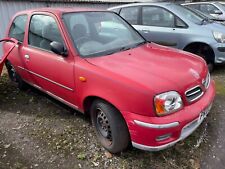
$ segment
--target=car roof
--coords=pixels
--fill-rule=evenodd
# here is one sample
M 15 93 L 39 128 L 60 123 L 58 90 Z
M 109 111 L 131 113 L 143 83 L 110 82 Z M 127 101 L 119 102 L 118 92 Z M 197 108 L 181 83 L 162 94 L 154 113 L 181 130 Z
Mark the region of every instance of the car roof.
M 149 6 L 147 5 L 162 6 L 163 7 L 174 4 L 175 3 L 169 2 L 146 2 L 144 3 L 134 3 L 123 5 L 118 6 L 107 9 L 109 10 L 113 10 L 114 9 L 127 7 L 138 6 Z
M 202 2 L 196 2 L 188 3 L 184 3 L 181 5 L 185 5 L 196 4 L 216 4 L 220 2 L 217 1 L 206 1 Z
M 42 12 L 46 12 L 56 14 L 68 13 L 73 12 L 87 12 L 85 11 L 89 12 L 102 11 L 107 11 L 105 10 L 90 8 L 85 8 L 69 7 L 62 7 L 64 8 L 60 7 L 61 8 L 57 7 L 47 7 L 45 8 L 38 8 L 27 10 L 22 11 L 17 13 L 16 15 L 21 14 L 27 13 L 25 14 L 31 13 Z

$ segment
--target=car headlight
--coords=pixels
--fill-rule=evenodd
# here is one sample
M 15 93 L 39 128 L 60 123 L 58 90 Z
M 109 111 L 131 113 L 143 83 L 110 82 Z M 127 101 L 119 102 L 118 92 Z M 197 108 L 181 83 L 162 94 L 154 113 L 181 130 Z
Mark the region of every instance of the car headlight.
M 204 79 L 202 83 L 206 89 L 208 89 L 208 88 L 210 84 L 210 73 L 208 73 L 205 79 L 205 81 Z
M 169 92 L 163 93 L 155 96 L 154 98 L 154 102 L 156 113 L 158 116 L 162 116 L 175 112 L 179 110 L 183 107 L 183 103 L 180 95 L 175 91 L 171 91 Z
M 225 34 L 224 34 L 220 32 L 213 32 L 213 35 L 215 39 L 218 43 L 225 43 Z

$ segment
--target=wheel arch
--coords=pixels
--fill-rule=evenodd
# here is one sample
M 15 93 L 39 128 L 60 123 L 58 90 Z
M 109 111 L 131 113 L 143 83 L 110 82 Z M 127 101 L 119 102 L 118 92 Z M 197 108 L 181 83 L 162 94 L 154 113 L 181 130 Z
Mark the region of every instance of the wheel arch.
M 109 100 L 99 96 L 95 95 L 88 95 L 90 96 L 86 96 L 83 100 L 82 104 L 84 112 L 86 115 L 90 115 L 90 109 L 92 105 L 95 100 L 102 100 L 102 101 L 106 102 L 111 105 L 118 110 L 121 114 L 122 116 L 122 114 L 117 106 L 116 106 L 110 101 Z
M 204 42 L 198 41 L 194 42 L 192 42 L 187 45 L 182 49 L 185 51 L 187 51 L 191 53 L 197 54 L 197 50 L 200 48 L 204 48 L 210 52 L 210 58 L 208 58 L 210 61 L 214 63 L 215 61 L 215 54 L 213 48 L 208 44 Z

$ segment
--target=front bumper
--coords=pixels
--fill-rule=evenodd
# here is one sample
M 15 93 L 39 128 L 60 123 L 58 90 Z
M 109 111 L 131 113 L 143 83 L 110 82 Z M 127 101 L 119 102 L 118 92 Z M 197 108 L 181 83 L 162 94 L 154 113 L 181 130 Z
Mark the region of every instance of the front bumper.
M 122 112 L 126 121 L 127 122 L 133 146 L 139 149 L 151 151 L 157 151 L 165 149 L 172 146 L 178 142 L 184 139 L 194 132 L 199 126 L 203 121 L 206 116 L 210 110 L 215 94 L 215 85 L 213 81 L 212 81 L 206 93 L 202 97 L 201 99 L 194 103 L 188 106 L 186 106 L 180 111 L 167 116 L 161 117 L 148 117 L 128 112 Z M 200 114 L 205 113 L 204 119 Z
M 215 56 L 215 64 L 220 64 L 225 63 L 225 44 L 220 43 L 216 43 L 216 44 L 211 45 L 213 49 Z

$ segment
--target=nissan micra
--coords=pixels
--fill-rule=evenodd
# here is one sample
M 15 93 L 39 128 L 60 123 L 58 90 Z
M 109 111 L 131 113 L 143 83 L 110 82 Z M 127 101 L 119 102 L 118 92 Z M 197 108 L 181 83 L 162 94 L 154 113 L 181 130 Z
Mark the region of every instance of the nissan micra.
M 193 54 L 148 42 L 122 18 L 114 12 L 67 8 L 46 8 L 24 11 L 16 14 L 10 24 L 6 35 L 7 39 L 15 39 L 19 42 L 9 55 L 6 61 L 6 66 L 11 80 L 18 83 L 19 88 L 23 88 L 28 84 L 44 92 L 71 107 L 90 116 L 98 139 L 104 148 L 113 153 L 121 152 L 127 148 L 131 142 L 134 147 L 144 150 L 155 151 L 167 148 L 190 135 L 202 122 L 209 112 L 215 95 L 214 82 L 210 78 L 207 65 L 203 59 Z M 14 44 L 11 40 L 3 44 L 5 54 Z

